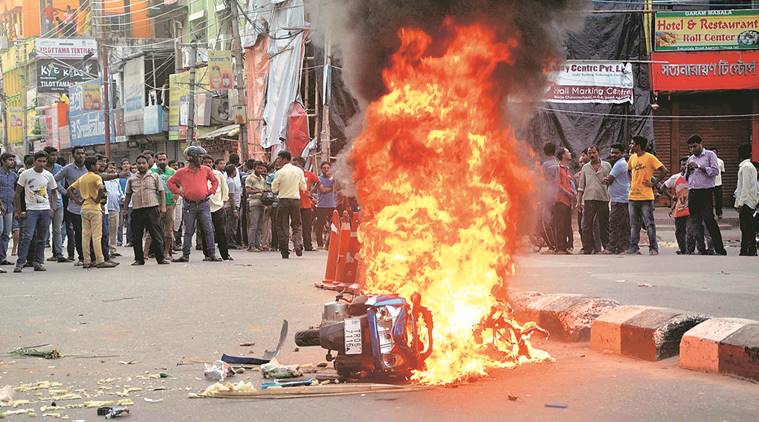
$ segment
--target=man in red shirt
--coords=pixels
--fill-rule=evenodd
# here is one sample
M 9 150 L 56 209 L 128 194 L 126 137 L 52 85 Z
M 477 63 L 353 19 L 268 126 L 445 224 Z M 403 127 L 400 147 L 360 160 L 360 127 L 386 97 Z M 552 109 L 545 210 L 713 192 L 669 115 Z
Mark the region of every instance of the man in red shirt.
M 571 222 L 572 201 L 575 195 L 572 189 L 570 172 L 569 167 L 572 157 L 571 152 L 565 148 L 561 148 L 557 153 L 557 158 L 559 161 L 558 191 L 554 206 L 554 225 L 556 232 L 556 254 L 564 255 L 569 254 L 569 239 L 573 234 Z
M 319 184 L 319 178 L 313 173 L 304 169 L 306 162 L 303 157 L 294 157 L 292 163 L 304 171 L 304 175 L 306 182 L 306 190 L 300 191 L 300 210 L 303 229 L 303 242 L 305 251 L 314 251 L 312 243 L 312 224 L 314 217 L 312 210 L 313 204 L 311 196 L 311 192 L 315 186 Z
M 181 196 L 183 200 L 183 218 L 184 230 L 182 256 L 173 260 L 173 262 L 189 262 L 189 258 L 192 247 L 192 239 L 197 219 L 202 233 L 208 246 L 208 257 L 203 261 L 223 261 L 216 254 L 214 235 L 212 224 L 209 200 L 209 196 L 215 193 L 220 183 L 210 168 L 201 165 L 201 157 L 207 154 L 204 148 L 196 146 L 190 146 L 184 151 L 189 165 L 180 169 L 167 181 L 167 185 L 173 194 Z

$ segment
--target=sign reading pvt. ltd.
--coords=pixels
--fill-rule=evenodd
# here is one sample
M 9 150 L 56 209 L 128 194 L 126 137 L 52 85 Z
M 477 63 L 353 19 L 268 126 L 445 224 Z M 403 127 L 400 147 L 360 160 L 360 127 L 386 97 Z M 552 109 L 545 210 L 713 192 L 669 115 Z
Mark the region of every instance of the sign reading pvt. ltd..
M 738 50 L 759 49 L 759 10 L 746 9 L 742 10 L 717 10 L 670 12 L 657 12 L 655 19 L 655 34 L 654 51 L 661 51 L 730 50 Z
M 549 75 L 550 82 L 545 97 L 545 101 L 559 103 L 633 103 L 634 82 L 631 64 L 617 61 L 568 61 Z

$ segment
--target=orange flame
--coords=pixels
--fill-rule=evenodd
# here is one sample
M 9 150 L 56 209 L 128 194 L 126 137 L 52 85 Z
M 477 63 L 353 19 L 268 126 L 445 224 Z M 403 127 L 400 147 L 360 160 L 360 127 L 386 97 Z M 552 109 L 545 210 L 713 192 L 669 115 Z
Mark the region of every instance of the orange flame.
M 444 26 L 451 35 L 442 45 L 443 54 L 434 57 L 426 53 L 432 44 L 431 36 L 419 30 L 406 28 L 399 32 L 401 45 L 382 74 L 388 93 L 370 105 L 366 112 L 364 132 L 353 142 L 350 158 L 358 196 L 364 215 L 359 232 L 365 264 L 365 291 L 381 293 L 397 293 L 407 298 L 418 291 L 434 316 L 434 351 L 426 363 L 426 370 L 415 373 L 413 379 L 426 384 L 446 384 L 486 374 L 486 368 L 514 366 L 527 360 L 551 359 L 545 352 L 528 348 L 530 357 L 519 355 L 513 336 L 499 342 L 497 355 L 476 340 L 473 332 L 497 302 L 492 292 L 515 273 L 510 255 L 517 243 L 517 208 L 531 191 L 530 171 L 517 158 L 517 144 L 512 129 L 504 126 L 500 104 L 503 94 L 493 77 L 497 67 L 509 64 L 516 39 L 499 41 L 486 25 L 459 26 L 448 20 Z

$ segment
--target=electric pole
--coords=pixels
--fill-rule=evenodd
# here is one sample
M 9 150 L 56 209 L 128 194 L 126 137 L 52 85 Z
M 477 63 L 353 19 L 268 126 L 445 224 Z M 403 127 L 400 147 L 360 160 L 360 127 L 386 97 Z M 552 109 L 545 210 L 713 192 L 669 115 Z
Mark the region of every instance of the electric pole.
M 188 63 L 189 69 L 189 89 L 188 108 L 187 127 L 186 136 L 188 144 L 192 145 L 196 145 L 194 133 L 195 93 L 196 64 L 197 56 L 197 45 L 194 40 L 189 44 L 190 51 L 190 55 Z
M 98 24 L 98 44 L 102 66 L 103 100 L 102 105 L 104 125 L 104 150 L 106 157 L 111 157 L 110 132 L 110 93 L 109 74 L 108 51 L 105 42 L 106 31 L 105 28 L 105 20 L 102 13 L 104 1 L 102 0 L 98 1 L 100 11 L 96 20 Z
M 322 152 L 321 162 L 330 162 L 331 158 L 331 144 L 330 121 L 330 85 L 331 75 L 331 38 L 328 28 L 325 33 L 324 59 L 322 96 L 322 116 L 320 138 L 321 154 Z
M 235 81 L 238 97 L 238 103 L 243 106 L 241 110 L 244 110 L 242 123 L 240 125 L 239 137 L 242 160 L 244 162 L 249 158 L 249 154 L 247 134 L 247 123 L 246 98 L 244 76 L 244 65 L 239 27 L 239 16 L 238 12 L 239 4 L 236 0 L 227 0 L 231 11 L 231 19 L 232 17 L 231 28 L 233 37 L 231 46 L 235 60 Z

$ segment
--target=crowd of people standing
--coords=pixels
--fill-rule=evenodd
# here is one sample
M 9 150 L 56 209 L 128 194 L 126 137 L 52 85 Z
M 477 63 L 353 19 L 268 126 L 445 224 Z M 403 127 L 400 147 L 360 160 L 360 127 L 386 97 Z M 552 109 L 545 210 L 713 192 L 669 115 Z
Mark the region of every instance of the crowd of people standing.
M 680 159 L 680 170 L 668 177 L 669 171 L 654 154 L 648 152 L 648 139 L 636 135 L 628 146 L 617 144 L 611 146 L 608 161 L 601 161 L 597 146 L 592 146 L 583 151 L 578 172 L 572 172 L 573 157 L 569 150 L 550 143 L 543 148 L 546 159 L 542 164 L 546 195 L 543 204 L 541 227 L 543 236 L 550 247 L 550 253 L 569 254 L 573 251 L 572 209 L 576 210 L 583 254 L 640 254 L 640 231 L 647 231 L 649 255 L 659 255 L 659 250 L 654 213 L 654 204 L 657 193 L 669 196 L 672 201 L 671 215 L 675 218 L 675 231 L 678 247 L 677 254 L 727 255 L 717 219 L 722 217 L 722 175 L 726 170 L 723 161 L 717 157 L 715 151 L 705 148 L 703 139 L 697 134 L 687 140 L 690 155 Z M 739 145 L 738 185 L 734 193 L 734 206 L 738 210 L 741 234 L 740 256 L 755 256 L 757 252 L 755 215 L 759 201 L 759 189 L 756 166 L 751 160 L 751 144 Z
M 185 150 L 186 161 L 170 160 L 165 152 L 143 151 L 133 162 L 124 158 L 119 165 L 100 154 L 88 153 L 81 147 L 73 147 L 69 164 L 51 147 L 24 157 L 20 169 L 14 154 L 4 153 L 0 160 L 0 266 L 14 265 L 14 273 L 30 267 L 37 271 L 46 271 L 45 262 L 71 263 L 86 268 L 112 268 L 118 265 L 118 246 L 133 247 L 135 265 L 145 265 L 147 258 L 154 258 L 158 264 L 189 261 L 195 238 L 195 248 L 203 251 L 204 261 L 215 262 L 233 259 L 229 250 L 246 248 L 247 252 L 279 251 L 283 259 L 288 259 L 292 248 L 298 257 L 305 251 L 314 251 L 314 238 L 318 247 L 326 247 L 331 216 L 335 209 L 347 209 L 351 204 L 338 198 L 329 162 L 320 163 L 320 176 L 305 170 L 306 160 L 282 150 L 273 163 L 251 160 L 241 164 L 238 154 L 230 154 L 228 163 L 222 158 L 213 159 L 202 147 L 192 146 Z M 18 255 L 15 263 L 8 261 L 10 238 L 14 239 L 12 255 Z M 46 260 L 45 251 L 49 246 L 52 253 Z

